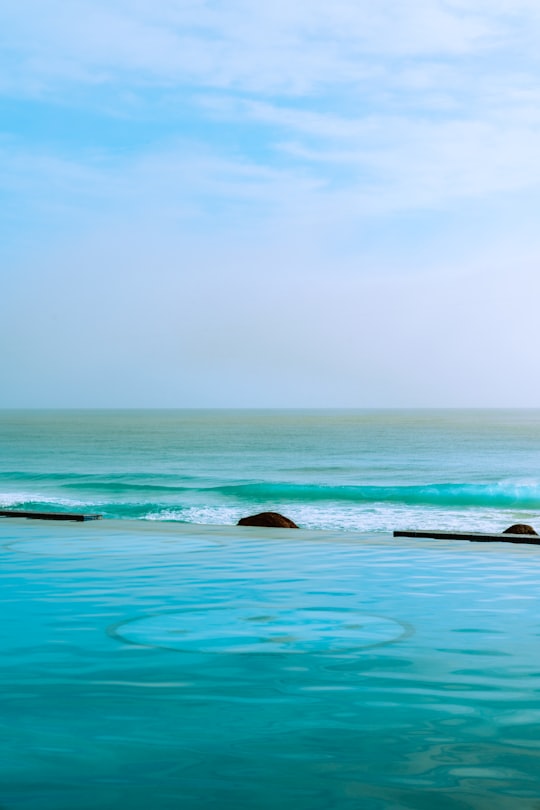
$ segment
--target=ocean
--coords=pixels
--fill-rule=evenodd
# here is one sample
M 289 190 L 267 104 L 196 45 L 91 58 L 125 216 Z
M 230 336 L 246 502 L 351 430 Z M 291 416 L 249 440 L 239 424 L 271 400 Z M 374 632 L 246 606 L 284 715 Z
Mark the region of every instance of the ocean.
M 500 531 L 513 522 L 533 522 L 540 511 L 540 410 L 332 411 L 281 411 L 239 410 L 233 411 L 121 410 L 115 411 L 0 411 L 0 508 L 97 512 L 108 518 L 232 525 L 241 517 L 265 510 L 280 511 L 305 529 L 387 533 L 395 529 L 420 529 Z
M 539 411 L 282 411 L 122 411 L 6 412 L 0 413 L 0 493 L 4 508 L 102 513 L 103 520 L 79 522 L 0 518 L 0 810 L 433 810 L 537 810 L 540 806 L 540 546 L 392 537 L 392 528 L 500 530 L 518 519 L 539 527 Z M 301 525 L 300 531 L 235 526 L 238 517 L 264 509 L 280 510 Z

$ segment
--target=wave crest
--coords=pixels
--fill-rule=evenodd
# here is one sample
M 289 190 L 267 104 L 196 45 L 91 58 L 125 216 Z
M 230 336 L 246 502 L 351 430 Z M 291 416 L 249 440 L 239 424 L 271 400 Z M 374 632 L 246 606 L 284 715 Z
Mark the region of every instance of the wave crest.
M 508 508 L 540 509 L 540 485 L 508 483 L 482 484 L 447 483 L 424 485 L 396 486 L 356 486 L 352 485 L 334 486 L 281 483 L 256 483 L 221 487 L 218 492 L 243 500 L 280 500 L 306 502 L 328 501 L 347 502 L 392 502 L 413 505 L 424 505 L 457 507 L 470 506 L 482 506 Z

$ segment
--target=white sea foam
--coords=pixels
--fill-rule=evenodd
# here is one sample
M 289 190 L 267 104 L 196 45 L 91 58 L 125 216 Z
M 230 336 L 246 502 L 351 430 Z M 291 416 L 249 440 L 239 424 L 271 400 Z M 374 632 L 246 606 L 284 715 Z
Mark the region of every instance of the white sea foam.
M 205 506 L 207 507 L 191 507 L 183 509 L 165 509 L 145 515 L 145 520 L 162 521 L 176 521 L 188 523 L 215 525 L 227 525 L 236 524 L 245 512 L 238 508 Z
M 500 532 L 513 522 L 534 522 L 536 514 L 520 512 L 503 512 L 498 509 L 461 509 L 452 511 L 441 508 L 420 509 L 398 504 L 375 504 L 365 507 L 352 505 L 348 508 L 336 508 L 313 505 L 300 506 L 293 510 L 292 506 L 285 513 L 301 526 L 310 529 L 338 530 L 368 532 L 391 532 L 397 529 L 409 530 L 436 529 L 446 531 L 488 531 Z
M 454 512 L 440 508 L 421 509 L 399 504 L 344 505 L 320 504 L 300 505 L 296 503 L 281 503 L 278 510 L 296 522 L 301 528 L 321 530 L 351 531 L 370 533 L 390 533 L 395 529 L 458 531 L 501 532 L 513 522 L 534 522 L 537 514 L 522 512 L 503 512 L 498 509 L 459 509 Z M 144 519 L 156 521 L 177 521 L 187 523 L 215 525 L 235 525 L 241 517 L 270 509 L 266 504 L 252 505 L 249 509 L 236 507 L 210 506 L 179 509 L 165 509 L 147 514 Z
M 92 506 L 99 505 L 94 503 L 90 504 L 84 501 L 76 499 L 53 496 L 49 494 L 32 492 L 19 491 L 17 492 L 4 492 L 0 493 L 0 506 L 9 508 L 24 504 L 49 504 L 68 507 Z

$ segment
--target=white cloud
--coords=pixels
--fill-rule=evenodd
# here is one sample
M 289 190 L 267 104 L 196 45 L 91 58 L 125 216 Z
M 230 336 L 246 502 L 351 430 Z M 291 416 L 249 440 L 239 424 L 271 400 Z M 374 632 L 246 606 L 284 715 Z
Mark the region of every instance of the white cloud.
M 179 228 L 211 226 L 215 228 L 250 227 L 318 228 L 317 240 L 337 227 L 340 233 L 374 216 L 381 218 L 397 212 L 448 208 L 465 199 L 487 199 L 510 193 L 537 191 L 540 187 L 540 166 L 537 160 L 540 131 L 540 114 L 533 110 L 514 120 L 428 120 L 378 116 L 356 120 L 258 103 L 242 104 L 242 115 L 271 126 L 275 133 L 273 159 L 224 152 L 185 140 L 122 157 L 96 152 L 75 158 L 6 142 L 0 150 L 1 188 L 23 202 L 30 217 L 57 217 L 62 207 L 70 221 L 73 217 L 98 219 L 112 212 L 118 218 L 139 217 L 177 222 Z M 235 116 L 238 104 L 226 113 Z
M 377 0 L 273 0 L 69 0 L 20 0 L 0 6 L 0 91 L 15 98 L 0 144 L 0 188 L 9 200 L 1 244 L 9 250 L 0 324 L 9 355 L 4 364 L 5 389 L 26 403 L 43 403 L 41 391 L 58 392 L 58 404 L 134 404 L 209 404 L 313 405 L 506 404 L 499 389 L 502 370 L 515 391 L 534 359 L 534 302 L 537 298 L 540 243 L 535 215 L 540 187 L 537 43 L 540 21 L 536 0 Z M 509 404 L 527 404 L 539 391 L 534 374 L 522 399 Z M 510 329 L 502 327 L 509 306 L 520 313 Z M 70 389 L 72 368 L 81 369 L 75 400 Z M 269 372 L 286 383 L 268 390 Z M 30 124 L 36 111 L 45 127 Z
M 357 215 L 444 204 L 454 199 L 530 188 L 538 185 L 539 93 L 530 32 L 539 32 L 540 16 L 535 5 L 522 0 L 515 6 L 501 0 L 492 6 L 482 0 L 419 0 L 405 4 L 396 0 L 353 0 L 256 3 L 251 0 L 220 2 L 165 0 L 151 3 L 146 0 L 71 0 L 24 0 L 0 8 L 0 24 L 8 51 L 18 56 L 19 67 L 2 84 L 12 92 L 52 93 L 61 100 L 65 88 L 103 87 L 101 103 L 106 90 L 122 98 L 162 93 L 171 106 L 171 123 L 177 106 L 185 105 L 181 88 L 198 93 L 202 142 L 205 122 L 220 120 L 227 126 L 257 127 L 256 142 L 265 154 L 251 154 L 249 134 L 241 134 L 237 154 L 211 147 L 187 145 L 185 161 L 180 150 L 163 143 L 145 147 L 131 162 L 118 159 L 112 173 L 103 170 L 95 156 L 76 158 L 70 171 L 97 173 L 96 185 L 109 183 L 112 199 L 134 184 L 135 175 L 149 189 L 158 187 L 190 209 L 193 199 L 214 195 L 277 205 L 281 193 L 285 210 L 293 199 L 324 216 L 342 210 Z M 40 150 L 28 162 L 55 161 L 54 154 L 39 156 Z M 243 97 L 231 97 L 232 89 L 241 89 Z
M 289 106 L 279 106 L 259 101 L 233 101 L 229 105 L 222 99 L 208 107 L 224 118 L 244 117 L 270 127 L 274 132 L 274 147 L 288 155 L 321 181 L 321 193 L 335 200 L 342 192 L 347 202 L 345 209 L 365 214 L 429 206 L 443 206 L 457 198 L 476 197 L 540 187 L 540 166 L 536 158 L 540 141 L 540 112 L 528 103 L 520 107 L 517 101 L 512 116 L 506 115 L 499 108 L 484 110 L 484 117 L 410 117 L 378 113 L 355 118 L 302 110 Z
M 21 0 L 16 4 L 5 4 L 0 11 L 0 22 L 7 50 L 18 54 L 20 81 L 43 83 L 87 79 L 102 82 L 118 81 L 129 84 L 189 82 L 208 87 L 232 87 L 257 92 L 308 93 L 319 87 L 343 86 L 350 87 L 372 74 L 375 65 L 386 59 L 461 58 L 515 46 L 516 32 L 530 36 L 531 27 L 538 32 L 538 14 L 531 4 L 521 3 L 516 15 L 502 2 L 495 11 L 480 0 L 464 3 L 423 0 L 405 4 L 397 0 L 340 0 L 331 4 L 324 0 L 299 0 L 294 4 L 281 0 L 270 3 L 257 3 L 252 0 L 230 0 L 226 3 L 161 1 L 155 3 L 94 0 L 40 0 Z

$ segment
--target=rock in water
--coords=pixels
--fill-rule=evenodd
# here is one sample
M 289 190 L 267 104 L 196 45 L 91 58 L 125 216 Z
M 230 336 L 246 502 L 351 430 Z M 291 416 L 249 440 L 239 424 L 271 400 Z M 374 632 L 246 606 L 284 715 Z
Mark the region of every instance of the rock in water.
M 522 534 L 530 535 L 534 535 L 538 536 L 538 534 L 533 527 L 527 524 L 514 524 L 505 530 L 503 533 Z
M 278 513 L 274 512 L 263 512 L 258 514 L 246 517 L 239 520 L 237 525 L 266 527 L 291 528 L 299 528 L 293 521 Z

